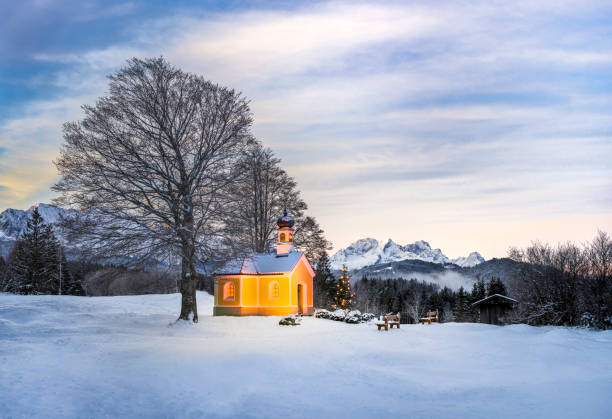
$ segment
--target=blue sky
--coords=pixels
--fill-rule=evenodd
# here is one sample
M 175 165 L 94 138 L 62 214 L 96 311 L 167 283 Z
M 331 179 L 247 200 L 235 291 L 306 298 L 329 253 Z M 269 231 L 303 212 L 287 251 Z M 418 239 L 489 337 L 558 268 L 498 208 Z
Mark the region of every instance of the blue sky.
M 279 154 L 287 171 L 297 179 L 310 208 L 338 249 L 365 235 L 405 243 L 424 239 L 454 257 L 479 249 L 486 258 L 504 256 L 509 245 L 526 245 L 531 240 L 587 240 L 599 229 L 612 230 L 612 2 L 519 1 L 429 2 L 332 2 L 42 1 L 2 2 L 3 23 L 0 36 L 0 208 L 24 208 L 53 197 L 48 187 L 57 179 L 52 162 L 61 146 L 61 123 L 80 118 L 80 107 L 106 93 L 106 77 L 132 57 L 164 56 L 182 68 L 242 91 L 251 101 L 255 134 Z

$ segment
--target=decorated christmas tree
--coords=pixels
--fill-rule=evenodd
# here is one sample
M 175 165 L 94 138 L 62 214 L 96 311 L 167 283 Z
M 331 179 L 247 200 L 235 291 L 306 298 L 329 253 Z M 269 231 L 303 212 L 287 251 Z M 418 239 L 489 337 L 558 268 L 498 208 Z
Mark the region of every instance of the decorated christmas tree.
M 334 303 L 333 308 L 338 309 L 351 309 L 353 302 L 354 293 L 352 293 L 349 280 L 350 278 L 347 272 L 348 270 L 346 266 L 343 266 L 340 277 L 339 276 L 338 281 L 336 284 L 336 292 L 334 298 Z

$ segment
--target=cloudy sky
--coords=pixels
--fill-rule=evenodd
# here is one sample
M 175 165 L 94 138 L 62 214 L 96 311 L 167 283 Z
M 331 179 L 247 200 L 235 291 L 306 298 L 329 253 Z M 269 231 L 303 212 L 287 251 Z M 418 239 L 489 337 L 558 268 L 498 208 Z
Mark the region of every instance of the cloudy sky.
M 524 1 L 320 2 L 224 2 L 75 0 L 67 1 L 25 0 L 0 4 L 4 24 L 0 28 L 0 208 L 25 208 L 53 197 L 48 187 L 57 179 L 52 162 L 62 141 L 61 123 L 81 118 L 81 104 L 91 104 L 108 89 L 105 76 L 121 67 L 129 57 L 164 56 L 177 66 L 242 91 L 250 99 L 255 118 L 254 133 L 280 156 L 287 171 L 297 179 L 307 203 L 338 250 L 361 237 L 390 238 L 402 244 L 424 239 L 454 258 L 478 249 L 486 258 L 505 256 L 509 245 L 525 245 L 535 239 L 553 242 L 570 239 L 581 242 L 594 236 L 597 229 L 612 230 L 612 1 Z

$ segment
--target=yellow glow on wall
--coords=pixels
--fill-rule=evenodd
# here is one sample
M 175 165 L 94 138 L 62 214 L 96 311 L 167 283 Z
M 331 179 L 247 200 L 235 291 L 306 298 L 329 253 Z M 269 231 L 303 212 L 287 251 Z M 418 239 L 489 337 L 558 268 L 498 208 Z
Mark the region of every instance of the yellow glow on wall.
M 225 284 L 224 289 L 224 299 L 227 300 L 233 300 L 235 296 L 235 287 L 233 283 L 229 282 Z
M 302 256 L 291 272 L 268 274 L 219 275 L 215 281 L 215 298 L 214 315 L 285 315 L 301 313 L 309 315 L 314 313 L 313 300 L 313 281 L 314 273 L 306 258 Z M 298 302 L 298 287 L 300 287 L 301 298 Z

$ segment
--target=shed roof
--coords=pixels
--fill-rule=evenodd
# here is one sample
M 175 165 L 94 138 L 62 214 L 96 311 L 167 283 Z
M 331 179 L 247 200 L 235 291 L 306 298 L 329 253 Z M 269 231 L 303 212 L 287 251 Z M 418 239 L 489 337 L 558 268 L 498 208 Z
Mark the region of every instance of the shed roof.
M 509 303 L 518 303 L 518 301 L 512 298 L 499 294 L 494 294 L 492 295 L 487 297 L 476 302 L 472 303 L 472 306 L 476 306 L 481 304 L 487 302 L 491 301 L 495 299 L 499 299 L 504 302 Z
M 277 256 L 276 253 L 260 254 L 255 254 L 242 258 L 233 259 L 215 273 L 218 275 L 241 274 L 266 274 L 283 273 L 292 271 L 302 256 L 304 252 L 294 251 L 287 254 Z

